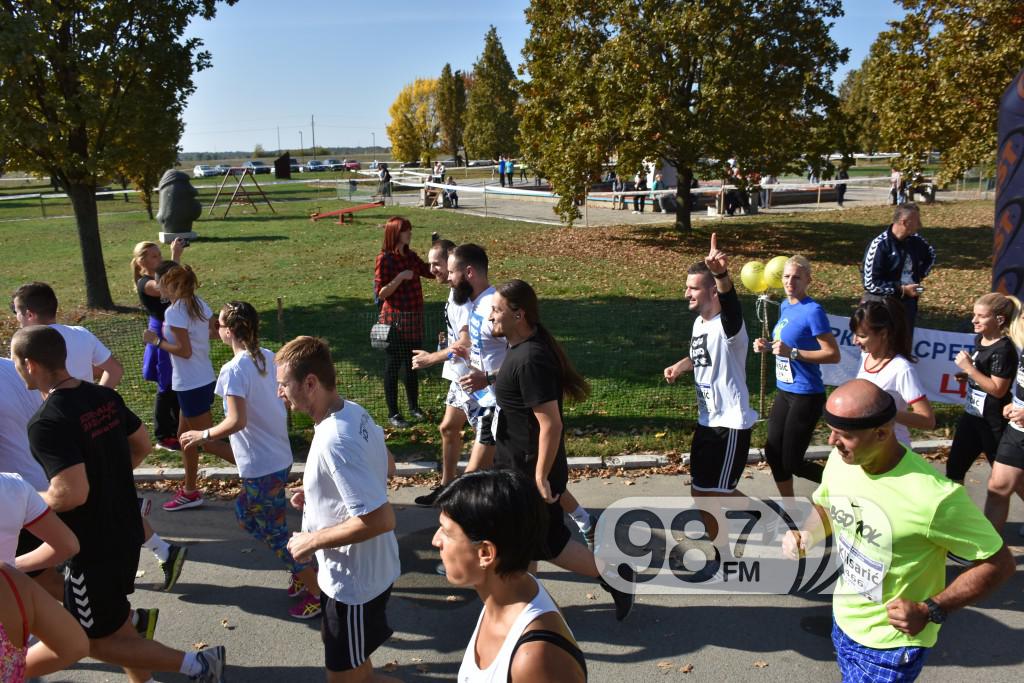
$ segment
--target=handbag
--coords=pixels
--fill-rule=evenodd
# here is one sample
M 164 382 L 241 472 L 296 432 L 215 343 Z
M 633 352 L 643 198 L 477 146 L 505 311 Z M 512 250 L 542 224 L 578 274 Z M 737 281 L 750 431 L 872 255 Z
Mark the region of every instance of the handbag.
M 378 350 L 386 350 L 389 346 L 392 340 L 393 328 L 393 324 L 377 323 L 371 327 L 370 334 L 370 343 L 372 348 Z

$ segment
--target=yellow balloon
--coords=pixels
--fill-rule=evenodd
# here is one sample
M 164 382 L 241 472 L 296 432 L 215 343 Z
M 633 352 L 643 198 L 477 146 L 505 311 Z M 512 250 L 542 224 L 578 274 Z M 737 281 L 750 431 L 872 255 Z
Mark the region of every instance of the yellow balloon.
M 783 285 L 782 278 L 785 265 L 789 258 L 786 256 L 778 256 L 773 258 L 766 264 L 764 272 L 764 278 L 768 288 L 782 289 Z
M 750 261 L 745 264 L 741 270 L 740 279 L 744 286 L 752 292 L 757 293 L 765 292 L 766 284 L 764 281 L 764 264 L 758 261 Z

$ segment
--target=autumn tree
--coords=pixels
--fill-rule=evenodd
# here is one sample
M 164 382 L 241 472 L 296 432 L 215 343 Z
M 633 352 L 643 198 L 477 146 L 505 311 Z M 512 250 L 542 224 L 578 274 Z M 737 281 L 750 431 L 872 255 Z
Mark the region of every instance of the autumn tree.
M 880 131 L 877 117 L 872 106 L 868 74 L 871 66 L 870 60 L 866 60 L 860 68 L 849 71 L 839 88 L 839 112 L 842 116 L 845 135 L 851 146 L 852 150 L 868 154 L 872 154 L 880 150 Z
M 722 178 L 726 159 L 734 158 L 747 170 L 778 175 L 793 167 L 799 157 L 822 144 L 808 145 L 822 131 L 837 100 L 832 93 L 832 74 L 847 55 L 828 35 L 831 20 L 842 15 L 840 0 L 681 2 L 670 0 L 533 0 L 526 13 L 532 30 L 524 48 L 522 96 L 520 141 L 526 157 L 539 167 L 561 196 L 557 209 L 567 223 L 579 216 L 575 203 L 583 198 L 589 185 L 600 177 L 604 161 L 616 156 L 620 172 L 631 174 L 645 160 L 664 159 L 678 171 L 676 228 L 690 230 L 689 191 L 692 178 Z
M 392 145 L 392 154 L 396 159 L 428 161 L 438 142 L 440 127 L 437 108 L 437 79 L 416 79 L 414 82 L 403 87 L 389 109 L 391 121 L 386 127 L 386 133 Z
M 437 84 L 437 110 L 442 148 L 453 156 L 458 156 L 463 144 L 463 134 L 466 111 L 466 96 L 465 79 L 460 71 L 453 72 L 450 65 L 446 63 Z
M 151 130 L 167 130 L 166 120 L 180 121 L 188 97 L 194 92 L 193 74 L 212 64 L 199 38 L 182 38 L 193 17 L 214 18 L 217 0 L 140 0 L 136 2 L 51 2 L 44 0 L 3 1 L 3 19 L 0 26 L 0 148 L 14 166 L 55 178 L 67 192 L 75 214 L 85 280 L 87 305 L 102 308 L 113 307 L 103 259 L 95 194 L 98 184 L 145 160 L 154 148 L 162 151 L 179 140 L 153 140 Z M 150 107 L 154 100 L 167 105 L 159 113 Z M 129 135 L 138 139 L 139 145 L 121 144 Z M 140 108 L 151 114 L 140 116 Z
M 516 76 L 507 58 L 495 28 L 491 26 L 484 38 L 484 48 L 473 68 L 472 87 L 469 91 L 465 121 L 464 138 L 467 153 L 477 158 L 497 159 L 499 155 L 518 155 L 517 139 L 518 121 L 516 110 L 518 100 Z
M 1024 4 L 1018 0 L 899 0 L 907 14 L 878 36 L 870 51 L 868 86 L 884 146 L 902 154 L 899 164 L 904 170 L 916 170 L 929 151 L 941 152 L 939 178 L 949 182 L 975 165 L 994 162 L 997 134 L 997 120 L 1000 97 L 1022 66 L 1024 51 Z

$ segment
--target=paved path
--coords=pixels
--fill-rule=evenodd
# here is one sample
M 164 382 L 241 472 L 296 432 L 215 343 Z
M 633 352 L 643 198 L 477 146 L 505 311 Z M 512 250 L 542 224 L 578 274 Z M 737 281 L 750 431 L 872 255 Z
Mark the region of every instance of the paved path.
M 643 596 L 626 622 L 616 623 L 608 596 L 593 584 L 543 563 L 539 574 L 563 610 L 587 657 L 591 681 L 705 680 L 838 681 L 830 641 L 825 635 L 830 616 L 829 600 L 786 596 Z M 199 509 L 166 514 L 155 505 L 151 521 L 163 536 L 190 544 L 190 556 L 175 591 L 169 595 L 147 589 L 160 572 L 149 552 L 144 551 L 134 604 L 161 609 L 157 638 L 170 645 L 187 648 L 198 642 L 227 645 L 231 682 L 322 681 L 322 652 L 317 621 L 298 622 L 287 619 L 286 575 L 274 557 L 235 526 L 231 501 L 214 501 Z M 433 570 L 439 557 L 429 544 L 437 525 L 436 512 L 414 506 L 411 500 L 425 489 L 411 486 L 390 493 L 396 507 L 403 574 L 395 586 L 388 614 L 396 635 L 372 658 L 378 666 L 397 661 L 396 676 L 405 681 L 453 680 L 480 608 L 474 592 L 453 588 Z M 1024 652 L 1019 646 L 1024 628 L 1024 572 L 1019 572 L 1008 585 L 977 608 L 955 614 L 946 625 L 921 681 L 1018 681 L 1024 679 Z M 672 496 L 685 493 L 688 477 L 653 476 L 634 480 L 616 477 L 581 480 L 571 485 L 579 499 L 596 511 L 627 496 Z M 45 681 L 93 682 L 125 679 L 112 668 L 90 660 Z M 755 497 L 775 494 L 769 473 L 750 466 L 740 488 Z M 1023 562 L 1017 528 L 1024 519 L 1024 505 L 1015 499 L 1006 536 Z M 980 505 L 989 467 L 977 464 L 967 478 L 971 495 Z M 185 680 L 182 675 L 162 674 L 157 681 Z M 798 494 L 809 495 L 811 485 L 798 483 Z M 678 670 L 687 665 L 694 667 L 689 675 Z M 294 512 L 288 521 L 295 527 L 299 521 Z M 168 496 L 156 494 L 154 502 L 163 502 Z

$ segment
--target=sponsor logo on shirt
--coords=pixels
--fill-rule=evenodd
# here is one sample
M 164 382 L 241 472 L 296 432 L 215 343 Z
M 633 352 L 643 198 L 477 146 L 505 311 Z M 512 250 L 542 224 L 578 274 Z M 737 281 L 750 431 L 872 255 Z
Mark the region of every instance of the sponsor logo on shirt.
M 710 354 L 708 350 L 707 339 L 707 334 L 695 336 L 691 340 L 691 344 L 690 357 L 695 367 L 711 367 L 712 363 Z

